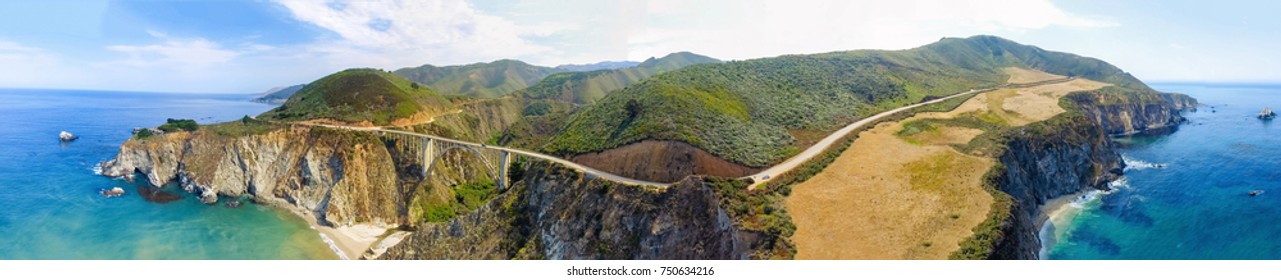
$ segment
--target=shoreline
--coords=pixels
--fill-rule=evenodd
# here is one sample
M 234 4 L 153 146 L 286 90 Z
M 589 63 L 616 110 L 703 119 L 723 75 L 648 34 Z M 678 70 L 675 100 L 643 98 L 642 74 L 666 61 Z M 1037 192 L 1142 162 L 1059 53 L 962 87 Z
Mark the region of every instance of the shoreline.
M 1055 229 L 1054 220 L 1060 219 L 1072 202 L 1087 194 L 1090 190 L 1085 190 L 1061 196 L 1048 200 L 1038 208 L 1037 214 L 1033 222 L 1034 228 L 1037 228 L 1037 236 L 1039 244 L 1038 253 L 1038 259 L 1043 260 L 1047 259 L 1049 250 L 1057 241 L 1055 234 Z
M 1056 223 L 1060 225 L 1070 223 L 1084 208 L 1072 205 L 1079 202 L 1085 203 L 1098 198 L 1099 196 L 1108 194 L 1110 192 L 1093 189 L 1088 189 L 1070 194 L 1057 197 L 1048 201 L 1037 209 L 1038 211 L 1034 221 L 1034 225 L 1037 230 L 1037 235 L 1040 246 L 1038 250 L 1038 258 L 1043 260 L 1048 257 L 1049 249 L 1057 243 L 1057 230 Z
M 290 212 L 302 218 L 308 223 L 310 227 L 318 232 L 322 240 L 343 260 L 357 260 L 362 258 L 367 250 L 374 244 L 378 242 L 380 238 L 387 230 L 376 226 L 363 224 L 347 227 L 331 227 L 320 225 L 315 217 L 304 211 L 297 209 L 290 209 Z

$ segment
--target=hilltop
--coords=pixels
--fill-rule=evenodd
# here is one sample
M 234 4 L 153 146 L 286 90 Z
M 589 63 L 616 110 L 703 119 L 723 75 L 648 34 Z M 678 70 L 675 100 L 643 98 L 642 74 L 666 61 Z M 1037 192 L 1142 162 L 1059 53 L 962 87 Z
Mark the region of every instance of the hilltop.
M 547 99 L 568 102 L 578 104 L 587 104 L 594 103 L 610 92 L 620 89 L 657 74 L 682 68 L 693 65 L 709 63 L 720 63 L 717 59 L 687 52 L 680 52 L 670 54 L 661 58 L 651 58 L 632 67 L 607 70 L 561 73 L 551 75 L 522 91 L 525 97 L 533 99 Z
M 1009 77 L 1002 69 L 1006 67 L 1023 67 L 1060 75 L 1082 77 L 1133 89 L 1151 90 L 1134 77 L 1101 60 L 1045 50 L 992 36 L 976 36 L 967 38 L 948 38 L 917 48 L 897 51 L 863 50 L 807 55 L 792 55 L 715 64 L 701 64 L 659 74 L 604 97 L 597 104 L 569 116 L 568 123 L 542 148 L 554 154 L 571 155 L 605 151 L 645 140 L 666 140 L 687 143 L 718 157 L 748 167 L 764 167 L 785 159 L 837 127 L 881 111 L 970 89 L 992 87 L 1006 83 Z
M 420 113 L 442 112 L 452 107 L 452 102 L 428 88 L 385 71 L 374 69 L 348 69 L 322 78 L 306 85 L 279 107 L 264 113 L 259 117 L 265 119 L 290 120 L 329 119 L 342 122 L 355 123 L 368 122 L 375 125 L 385 125 L 395 120 L 410 118 Z
M 393 73 L 411 81 L 423 84 L 444 95 L 453 95 L 480 98 L 495 98 L 527 87 L 536 83 L 549 75 L 566 71 L 562 69 L 532 65 L 516 60 L 499 60 L 494 62 L 452 66 L 443 66 L 423 65 L 418 67 L 404 68 L 393 71 Z

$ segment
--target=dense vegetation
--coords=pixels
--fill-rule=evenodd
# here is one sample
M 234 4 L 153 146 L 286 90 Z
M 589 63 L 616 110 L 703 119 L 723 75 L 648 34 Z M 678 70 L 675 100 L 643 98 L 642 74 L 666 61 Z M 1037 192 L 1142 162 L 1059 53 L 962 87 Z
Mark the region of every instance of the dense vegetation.
M 499 60 L 494 62 L 442 67 L 430 65 L 395 70 L 393 73 L 414 82 L 420 83 L 442 94 L 464 96 L 480 98 L 495 98 L 525 88 L 536 83 L 551 74 L 566 71 L 561 69 L 531 65 L 517 60 Z
M 788 148 L 797 140 L 788 132 L 792 130 L 833 130 L 852 121 L 888 109 L 973 88 L 986 88 L 1006 83 L 1007 76 L 1000 69 L 1006 67 L 1028 67 L 1062 75 L 1080 76 L 1110 83 L 1143 87 L 1141 82 L 1102 61 L 1063 53 L 1050 52 L 991 36 L 977 36 L 963 39 L 947 38 L 933 44 L 903 51 L 884 51 L 866 50 L 809 55 L 796 55 L 717 64 L 696 65 L 657 75 L 607 96 L 597 104 L 572 116 L 564 130 L 547 144 L 544 150 L 561 155 L 600 151 L 647 139 L 663 139 L 687 142 L 725 159 L 748 166 L 763 167 L 780 161 L 793 154 L 797 147 Z
M 347 122 L 357 122 L 368 121 L 377 125 L 384 125 L 394 120 L 409 117 L 421 111 L 443 111 L 453 105 L 449 100 L 424 87 L 414 87 L 410 81 L 380 70 L 372 69 L 351 69 L 335 73 L 308 84 L 281 106 L 261 115 L 260 118 L 272 120 L 297 120 L 326 118 Z
M 189 131 L 195 131 L 200 127 L 194 120 L 188 119 L 167 119 L 166 123 L 161 125 L 156 129 L 166 132 Z
M 715 59 L 687 52 L 680 52 L 667 55 L 661 58 L 651 58 L 633 67 L 608 70 L 600 70 L 584 72 L 574 72 L 554 74 L 531 86 L 523 91 L 523 96 L 534 99 L 552 99 L 579 104 L 591 104 L 604 97 L 607 93 L 620 89 L 656 74 L 686 67 L 691 65 L 721 62 Z
M 712 177 L 707 177 L 703 180 L 715 191 L 722 207 L 726 210 L 736 226 L 741 229 L 761 233 L 762 243 L 762 248 L 752 248 L 752 259 L 789 259 L 794 258 L 796 251 L 794 244 L 790 241 L 790 237 L 795 233 L 796 227 L 786 210 L 783 202 L 788 190 L 770 187 L 751 190 L 746 189 L 751 181 Z

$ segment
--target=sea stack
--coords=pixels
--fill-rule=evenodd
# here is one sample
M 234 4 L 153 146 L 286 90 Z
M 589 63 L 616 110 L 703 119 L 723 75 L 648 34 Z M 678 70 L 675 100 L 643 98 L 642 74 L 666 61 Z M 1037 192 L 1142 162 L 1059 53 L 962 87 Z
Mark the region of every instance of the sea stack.
M 102 194 L 107 197 L 117 197 L 123 195 L 125 192 L 122 188 L 118 187 L 114 187 L 111 189 L 102 191 Z
M 78 136 L 72 134 L 66 131 L 61 131 L 59 134 L 59 139 L 64 142 L 71 141 L 78 139 Z
M 1269 108 L 1265 107 L 1261 113 L 1259 114 L 1258 118 L 1264 120 L 1270 120 L 1276 117 L 1276 113 L 1274 112 Z

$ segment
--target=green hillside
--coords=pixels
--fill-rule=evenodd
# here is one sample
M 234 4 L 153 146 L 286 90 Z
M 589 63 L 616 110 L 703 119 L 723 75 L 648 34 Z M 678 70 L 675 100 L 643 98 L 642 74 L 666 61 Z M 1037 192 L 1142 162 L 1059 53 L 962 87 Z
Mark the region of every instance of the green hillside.
M 951 38 L 913 49 L 897 51 L 862 50 L 809 55 L 793 55 L 716 64 L 702 64 L 660 74 L 606 96 L 596 104 L 572 115 L 564 127 L 543 149 L 549 152 L 562 155 L 601 151 L 646 139 L 663 139 L 687 142 L 725 159 L 752 167 L 763 167 L 783 160 L 801 149 L 793 132 L 831 131 L 852 121 L 889 109 L 919 102 L 928 97 L 943 96 L 973 88 L 983 88 L 1004 84 L 1008 77 L 1000 69 L 1006 67 L 1027 67 L 1061 75 L 1078 76 L 1130 87 L 1147 87 L 1131 76 L 1100 60 L 1063 53 L 1051 52 L 992 36 L 977 36 L 963 39 Z
M 466 65 L 440 67 L 429 65 L 395 70 L 393 73 L 412 81 L 424 84 L 442 94 L 464 96 L 480 98 L 495 98 L 527 87 L 536 83 L 549 75 L 565 71 L 555 68 L 531 65 L 517 60 L 500 60 L 488 63 L 478 63 Z
M 369 121 L 377 125 L 383 125 L 393 120 L 408 117 L 420 111 L 443 111 L 453 106 L 450 101 L 428 88 L 409 81 L 385 71 L 374 69 L 349 69 L 322 78 L 303 87 L 279 107 L 262 114 L 259 118 L 279 120 L 298 120 L 326 118 L 347 122 Z
M 667 55 L 661 58 L 651 58 L 633 67 L 610 70 L 600 70 L 584 72 L 573 72 L 553 74 L 523 91 L 524 96 L 533 99 L 550 99 L 579 104 L 591 104 L 603 97 L 609 92 L 620 89 L 656 74 L 686 67 L 692 65 L 708 63 L 717 63 L 721 61 L 712 58 L 687 52 L 680 52 Z

